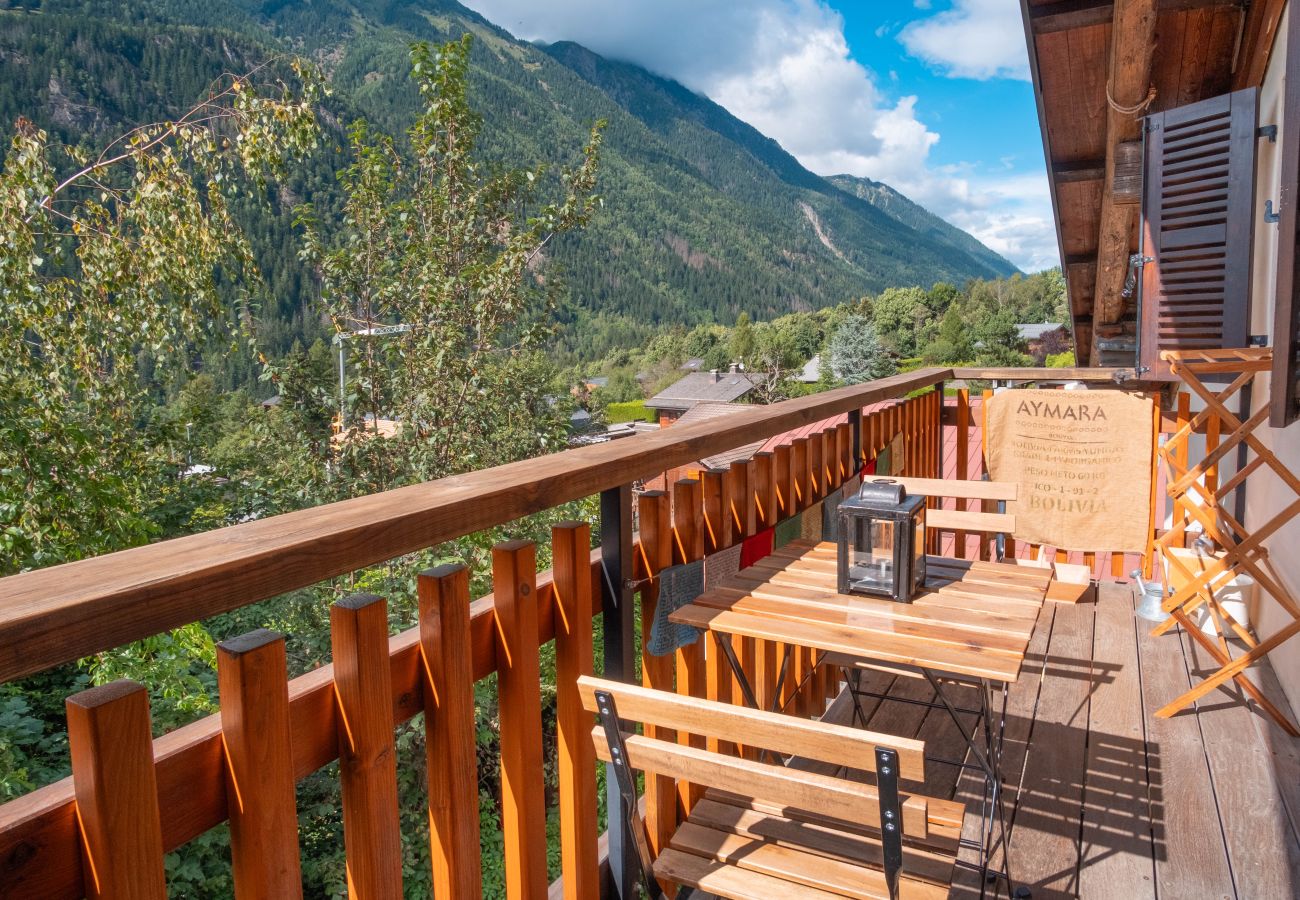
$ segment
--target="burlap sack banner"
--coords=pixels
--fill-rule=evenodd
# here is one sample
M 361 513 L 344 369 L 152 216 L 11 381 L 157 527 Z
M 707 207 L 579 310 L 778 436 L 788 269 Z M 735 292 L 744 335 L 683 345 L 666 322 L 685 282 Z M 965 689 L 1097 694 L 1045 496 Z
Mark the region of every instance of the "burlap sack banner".
M 1008 511 L 1016 515 L 1017 539 L 1070 550 L 1145 552 L 1149 536 L 1149 505 L 1152 471 L 1152 400 L 1112 390 L 1008 390 L 995 395 L 986 406 L 988 468 L 992 480 L 1019 484 L 1019 501 L 1008 504 Z

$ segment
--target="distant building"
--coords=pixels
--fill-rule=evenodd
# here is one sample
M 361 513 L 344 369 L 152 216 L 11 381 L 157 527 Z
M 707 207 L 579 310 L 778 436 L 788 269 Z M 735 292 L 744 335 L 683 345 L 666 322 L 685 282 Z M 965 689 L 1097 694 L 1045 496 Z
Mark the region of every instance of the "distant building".
M 647 401 L 646 406 L 655 411 L 661 425 L 669 425 L 676 421 L 685 413 L 703 402 L 733 403 L 751 392 L 762 380 L 762 376 L 740 372 L 734 365 L 729 372 L 721 373 L 716 370 L 708 372 L 695 372 L 684 377 Z
M 682 371 L 693 372 L 701 371 L 705 361 L 701 358 L 689 358 L 678 368 Z
M 1037 354 L 1045 341 L 1053 332 L 1060 332 L 1063 339 L 1068 344 L 1068 331 L 1065 325 L 1058 323 L 1022 323 L 1015 326 L 1020 339 L 1026 343 L 1031 354 Z
M 749 460 L 765 444 L 763 439 L 668 470 L 664 475 L 647 482 L 647 488 L 667 489 L 679 479 L 691 477 L 700 470 L 729 468 L 733 462 Z M 686 427 L 704 422 L 720 420 L 751 410 L 751 405 L 707 400 L 698 402 L 690 409 L 679 416 L 673 423 L 674 427 Z
M 803 367 L 799 375 L 795 376 L 793 380 L 801 383 L 812 384 L 819 382 L 821 374 L 821 364 L 819 355 L 814 355 Z

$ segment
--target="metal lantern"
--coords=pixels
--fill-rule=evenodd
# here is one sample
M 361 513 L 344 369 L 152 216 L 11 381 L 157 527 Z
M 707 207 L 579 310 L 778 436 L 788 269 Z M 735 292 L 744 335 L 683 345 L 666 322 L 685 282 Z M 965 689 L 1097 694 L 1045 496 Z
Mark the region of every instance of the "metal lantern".
M 838 543 L 838 589 L 841 594 L 856 593 L 887 597 L 899 602 L 910 602 L 924 584 L 926 572 L 925 543 L 925 496 L 919 495 L 907 496 L 904 486 L 888 478 L 863 483 L 858 494 L 841 502 L 838 508 L 840 523 Z

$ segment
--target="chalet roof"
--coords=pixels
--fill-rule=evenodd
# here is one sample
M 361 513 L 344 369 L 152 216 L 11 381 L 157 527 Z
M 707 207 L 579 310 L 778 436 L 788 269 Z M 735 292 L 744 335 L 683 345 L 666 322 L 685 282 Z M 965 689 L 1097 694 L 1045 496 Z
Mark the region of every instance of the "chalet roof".
M 1127 5 L 1132 11 L 1122 23 L 1113 21 L 1118 4 L 1107 2 L 1056 2 L 1052 0 L 1030 0 L 1024 5 L 1031 71 L 1037 99 L 1064 276 L 1067 284 L 1077 357 L 1081 365 L 1100 365 L 1093 338 L 1113 338 L 1133 330 L 1136 303 L 1121 296 L 1129 255 L 1138 249 L 1137 203 L 1102 202 L 1111 193 L 1106 179 L 1108 153 L 1114 160 L 1116 144 L 1140 140 L 1140 113 L 1122 113 L 1107 104 L 1108 83 L 1116 106 L 1132 108 L 1151 96 L 1144 113 L 1156 113 L 1261 83 L 1280 15 L 1281 0 L 1257 0 L 1249 4 L 1230 2 L 1160 2 L 1153 17 L 1142 17 L 1142 3 Z M 1101 234 L 1117 236 L 1102 244 Z
M 1015 326 L 1019 337 L 1023 340 L 1027 341 L 1040 339 L 1045 335 L 1049 333 L 1066 327 L 1060 323 L 1022 323 Z
M 799 375 L 795 376 L 794 380 L 803 383 L 815 383 L 819 381 L 821 372 L 821 363 L 819 355 L 814 355 L 803 367 Z
M 705 401 L 697 404 L 679 418 L 671 427 L 678 427 L 722 418 L 752 410 L 751 406 L 727 402 Z M 725 452 L 701 459 L 700 464 L 706 468 L 728 468 L 733 461 L 746 461 L 764 446 L 764 440 L 759 440 Z
M 689 358 L 678 369 L 682 371 L 695 372 L 703 368 L 704 362 L 703 358 Z
M 647 406 L 654 409 L 687 410 L 704 401 L 730 402 L 738 399 L 752 390 L 761 380 L 761 376 L 737 372 L 696 372 L 687 375 L 646 402 Z

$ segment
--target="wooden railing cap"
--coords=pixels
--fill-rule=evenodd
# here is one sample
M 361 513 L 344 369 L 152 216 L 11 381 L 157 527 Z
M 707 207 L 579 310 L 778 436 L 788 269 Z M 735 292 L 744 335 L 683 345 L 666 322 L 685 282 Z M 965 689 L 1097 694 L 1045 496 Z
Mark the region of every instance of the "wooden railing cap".
M 146 691 L 145 686 L 137 682 L 127 679 L 120 679 L 112 682 L 87 689 L 74 694 L 65 699 L 67 704 L 86 709 L 92 709 L 109 704 L 131 695 Z
M 276 631 L 264 628 L 259 628 L 238 636 L 227 639 L 217 644 L 218 649 L 233 656 L 237 656 L 254 651 L 269 644 L 284 640 L 284 634 Z
M 455 576 L 463 572 L 468 574 L 468 567 L 462 563 L 447 563 L 432 567 L 424 570 L 419 573 L 419 577 L 437 580 L 440 580 Z
M 374 604 L 384 602 L 384 598 L 374 594 L 368 593 L 355 593 L 346 596 L 335 602 L 334 605 L 348 610 L 357 611 L 361 610 Z

